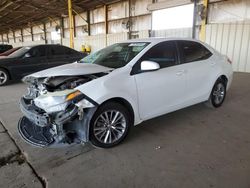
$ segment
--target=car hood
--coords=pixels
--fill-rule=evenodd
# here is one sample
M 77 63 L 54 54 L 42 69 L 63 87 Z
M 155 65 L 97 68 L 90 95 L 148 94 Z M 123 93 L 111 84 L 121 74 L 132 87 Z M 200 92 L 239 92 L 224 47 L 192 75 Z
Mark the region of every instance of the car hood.
M 65 76 L 69 76 L 86 75 L 104 72 L 108 72 L 114 69 L 110 68 L 95 64 L 83 63 L 70 63 L 72 64 L 68 64 L 52 68 L 37 72 L 27 76 L 24 78 L 41 78 L 46 77 Z

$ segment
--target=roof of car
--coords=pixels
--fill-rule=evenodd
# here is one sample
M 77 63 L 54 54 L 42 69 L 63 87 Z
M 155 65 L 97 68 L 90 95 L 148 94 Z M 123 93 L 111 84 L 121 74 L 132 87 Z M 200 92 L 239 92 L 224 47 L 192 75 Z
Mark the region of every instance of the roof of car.
M 0 44 L 0 46 L 11 46 L 13 45 L 5 44 Z
M 195 39 L 187 38 L 171 38 L 155 37 L 150 37 L 152 38 L 137 39 L 131 39 L 124 42 L 160 42 L 172 40 L 185 40 L 192 41 L 196 41 L 201 42 Z
M 36 45 L 22 46 L 23 47 L 27 47 L 31 48 L 41 46 L 61 46 L 68 47 L 63 45 L 57 44 L 38 44 Z

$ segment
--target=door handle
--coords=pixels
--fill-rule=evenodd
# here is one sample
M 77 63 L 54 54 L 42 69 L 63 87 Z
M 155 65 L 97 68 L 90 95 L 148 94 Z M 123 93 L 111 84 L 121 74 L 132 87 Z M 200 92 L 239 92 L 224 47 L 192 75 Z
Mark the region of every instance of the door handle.
M 176 75 L 180 76 L 184 74 L 185 72 L 185 70 L 180 70 L 182 71 L 178 71 L 176 74 Z
M 213 66 L 217 63 L 215 62 L 212 62 L 210 63 L 212 67 Z

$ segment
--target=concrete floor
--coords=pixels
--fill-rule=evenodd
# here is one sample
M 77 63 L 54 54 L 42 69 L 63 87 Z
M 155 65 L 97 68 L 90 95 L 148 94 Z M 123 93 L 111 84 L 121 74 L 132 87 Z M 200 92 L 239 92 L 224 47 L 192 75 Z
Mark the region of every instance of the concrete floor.
M 0 88 L 0 119 L 4 126 L 0 128 L 0 187 L 108 187 L 170 187 L 201 188 L 212 187 L 223 188 L 250 188 L 250 78 L 250 74 L 236 73 L 232 87 L 223 106 L 218 109 L 211 109 L 202 104 L 197 105 L 145 122 L 133 128 L 124 143 L 112 149 L 95 149 L 90 145 L 73 147 L 61 149 L 41 149 L 30 146 L 21 140 L 17 132 L 17 123 L 21 115 L 17 101 L 26 90 L 26 86 L 20 82 Z

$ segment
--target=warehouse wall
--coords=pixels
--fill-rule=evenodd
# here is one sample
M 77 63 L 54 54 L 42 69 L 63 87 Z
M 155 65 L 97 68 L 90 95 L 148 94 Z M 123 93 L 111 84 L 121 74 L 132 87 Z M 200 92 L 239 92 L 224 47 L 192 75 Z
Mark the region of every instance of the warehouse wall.
M 131 32 L 132 38 L 136 38 L 149 37 L 149 31 L 151 28 L 151 13 L 147 9 L 148 4 L 153 2 L 150 0 L 136 0 L 132 1 L 131 8 L 131 12 L 129 16 L 129 1 L 126 0 L 121 2 L 115 3 L 107 6 L 108 18 L 108 32 L 106 35 L 105 26 L 105 8 L 104 6 L 91 10 L 90 11 L 90 36 L 88 36 L 88 30 L 87 32 L 88 25 L 86 21 L 87 19 L 87 12 L 80 13 L 80 15 L 75 15 L 75 36 L 74 40 L 75 44 L 74 48 L 77 50 L 81 50 L 82 45 L 90 45 L 93 51 L 95 51 L 106 46 L 129 38 L 129 31 L 128 24 L 131 24 Z M 52 20 L 51 19 L 43 25 L 43 24 L 36 26 L 24 28 L 13 32 L 12 31 L 3 35 L 3 41 L 8 42 L 14 46 L 23 46 L 35 44 L 42 44 L 49 43 L 47 44 L 57 43 L 69 46 L 69 20 L 70 19 L 66 18 Z M 56 31 L 56 26 L 60 26 L 62 28 L 59 28 L 61 32 L 62 40 L 52 40 L 51 33 Z M 129 17 L 130 15 L 132 23 L 129 23 Z M 1 43 L 1 37 L 0 40 Z
M 152 27 L 151 24 L 151 13 L 148 9 L 152 4 L 152 0 L 132 0 L 130 12 L 129 14 L 129 1 L 125 0 L 125 1 L 114 3 L 107 6 L 108 33 L 106 35 L 105 26 L 105 7 L 103 6 L 90 11 L 90 37 L 87 32 L 88 24 L 84 19 L 87 20 L 87 12 L 80 13 L 80 15 L 75 15 L 75 49 L 80 50 L 82 45 L 90 45 L 93 51 L 95 51 L 106 46 L 129 38 L 129 30 L 128 25 L 131 25 L 131 31 L 130 38 L 146 38 L 150 36 L 155 37 L 191 37 L 191 28 L 187 28 L 170 30 L 154 31 L 150 32 Z M 15 37 L 8 33 L 8 37 L 5 36 L 5 41 L 7 41 L 15 46 L 48 43 L 60 43 L 69 47 L 69 25 L 68 18 L 64 18 L 61 20 L 51 20 L 45 24 L 46 35 L 44 32 L 44 26 L 42 25 L 32 27 L 34 36 L 32 40 L 31 33 L 31 28 L 24 28 L 22 33 L 20 31 L 15 31 Z M 62 40 L 55 41 L 51 40 L 51 32 L 55 31 L 56 25 L 63 26 L 62 33 Z M 189 0 L 178 0 L 178 5 L 183 3 L 186 4 Z M 128 21 L 131 15 L 131 23 Z M 157 2 L 162 3 L 164 0 L 158 1 Z M 177 1 L 173 1 L 172 3 Z
M 108 34 L 105 33 L 105 7 L 103 6 L 90 11 L 90 36 L 88 36 L 87 23 L 84 19 L 87 20 L 87 12 L 80 13 L 80 15 L 75 15 L 75 50 L 81 50 L 81 45 L 90 45 L 93 51 L 95 51 L 106 46 L 129 38 L 129 30 L 128 25 L 131 25 L 131 38 L 146 38 L 150 36 L 159 37 L 191 37 L 191 28 L 186 28 L 174 30 L 151 31 L 151 13 L 147 8 L 152 4 L 152 0 L 135 0 L 131 1 L 131 10 L 129 16 L 129 1 L 125 0 L 125 1 L 114 3 L 107 6 Z M 20 30 L 14 31 L 15 35 L 14 36 L 10 33 L 4 35 L 4 41 L 7 41 L 14 46 L 22 46 L 34 44 L 58 43 L 69 46 L 69 21 L 67 17 L 60 20 L 50 20 L 43 25 L 36 26 L 32 27 L 32 31 L 31 33 L 31 28 L 24 28 L 22 32 Z M 63 37 L 62 40 L 53 41 L 51 38 L 51 32 L 56 30 L 57 25 L 61 26 L 61 33 Z M 131 17 L 131 24 L 129 21 L 129 17 Z M 31 34 L 33 32 L 33 39 Z
M 129 39 L 129 32 L 128 25 L 131 24 L 131 38 L 137 38 L 158 37 L 191 37 L 192 33 L 192 28 L 151 31 L 151 12 L 147 9 L 156 10 L 160 8 L 166 8 L 159 5 L 169 6 L 169 0 L 158 0 L 159 4 L 152 4 L 152 0 L 133 0 L 131 6 L 131 11 L 129 15 L 129 0 L 115 3 L 107 6 L 108 16 L 108 32 L 106 35 L 105 26 L 105 7 L 103 6 L 90 11 L 90 36 L 88 36 L 88 25 L 86 21 L 87 17 L 87 12 L 80 13 L 80 15 L 75 15 L 75 36 L 74 40 L 75 44 L 75 49 L 80 50 L 82 45 L 90 45 L 93 51 L 97 50 L 113 43 Z M 249 52 L 250 34 L 249 28 L 250 26 L 250 1 L 242 0 L 229 0 L 216 3 L 214 3 L 209 6 L 208 20 L 206 31 L 206 42 L 233 60 L 234 71 L 239 71 L 250 72 Z M 22 46 L 34 44 L 56 43 L 60 43 L 69 47 L 69 28 L 68 17 L 56 20 L 50 20 L 44 24 L 38 25 L 20 30 L 12 31 L 4 34 L 0 37 L 0 41 L 8 42 L 14 46 Z M 57 30 L 56 25 L 60 25 L 61 35 L 63 36 L 62 40 L 53 41 L 51 38 L 51 32 Z M 176 1 L 172 1 L 178 4 L 184 3 L 188 3 L 188 0 L 180 0 Z M 129 23 L 129 16 L 131 17 L 132 23 Z
M 248 22 L 250 23 L 250 1 L 248 0 L 226 0 L 228 1 L 223 1 L 218 3 L 214 3 L 209 6 L 209 11 L 208 22 L 211 23 L 221 23 Z
M 237 24 L 233 23 L 231 24 L 211 24 L 207 25 L 206 30 L 206 42 L 223 54 L 227 55 L 232 61 L 233 63 L 233 67 L 234 71 L 249 72 L 250 72 L 250 24 L 248 23 L 241 23 Z
M 250 72 L 250 1 L 240 0 L 229 0 L 224 2 L 212 4 L 209 10 L 208 24 L 206 27 L 206 42 L 223 54 L 228 56 L 233 62 L 233 67 L 234 71 Z
M 192 28 L 179 28 L 181 29 L 176 29 L 160 30 L 156 30 L 151 32 L 151 36 L 154 37 L 176 37 L 191 38 L 192 36 Z

